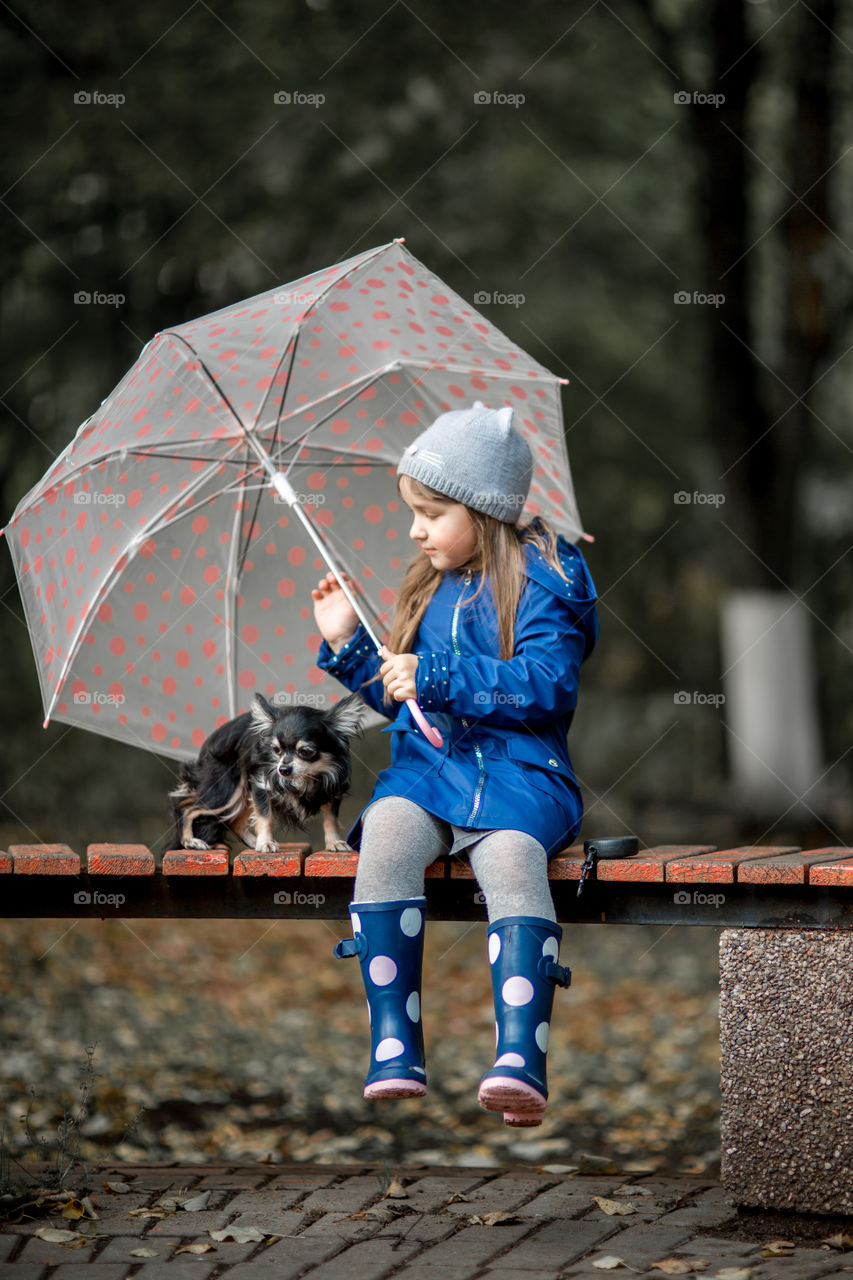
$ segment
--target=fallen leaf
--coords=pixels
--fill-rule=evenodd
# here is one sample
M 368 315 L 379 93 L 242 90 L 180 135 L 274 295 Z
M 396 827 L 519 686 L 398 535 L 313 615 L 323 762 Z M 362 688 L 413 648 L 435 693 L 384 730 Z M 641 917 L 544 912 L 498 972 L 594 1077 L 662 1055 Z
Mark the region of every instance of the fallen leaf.
M 713 1280 L 751 1280 L 753 1272 L 750 1267 L 730 1267 L 724 1268 L 717 1272 Z
M 96 1210 L 91 1196 L 86 1195 L 80 1202 L 85 1211 L 87 1218 L 94 1220 L 99 1219 L 99 1215 Z
M 74 1199 L 65 1203 L 59 1216 L 66 1219 L 77 1220 L 86 1216 L 86 1212 L 83 1206 L 78 1200 Z
M 620 1257 L 613 1255 L 603 1255 L 598 1258 L 592 1260 L 592 1266 L 598 1269 L 610 1270 L 623 1266 L 627 1266 L 625 1260 Z
M 351 1218 L 364 1220 L 369 1219 L 385 1224 L 410 1211 L 408 1206 L 404 1206 L 394 1203 L 388 1204 L 382 1203 L 363 1211 L 350 1215 Z
M 125 1194 L 129 1193 L 131 1189 L 130 1185 L 125 1182 L 117 1181 L 113 1182 L 107 1181 L 103 1181 L 103 1185 L 105 1189 L 115 1194 Z
M 821 1241 L 835 1249 L 845 1250 L 853 1247 L 853 1234 L 846 1232 L 840 1232 Z
M 592 1197 L 602 1211 L 611 1216 L 618 1215 L 628 1215 L 633 1214 L 637 1211 L 634 1206 L 630 1204 L 598 1196 Z
M 640 1197 L 651 1197 L 654 1193 L 647 1188 L 639 1186 L 623 1185 L 615 1190 L 612 1194 L 615 1196 Z
M 147 1218 L 162 1219 L 168 1216 L 172 1211 L 168 1211 L 160 1206 L 156 1206 L 151 1208 L 139 1208 L 127 1211 L 129 1216 L 141 1218 Z
M 63 1243 L 76 1240 L 79 1238 L 77 1233 L 71 1230 L 51 1227 L 42 1227 L 35 1230 L 35 1235 L 39 1238 L 48 1242 L 55 1243 Z
M 228 1240 L 241 1244 L 253 1242 L 261 1242 L 264 1238 L 264 1234 L 255 1227 L 239 1227 L 235 1226 L 219 1230 L 212 1230 L 208 1233 L 212 1239 L 221 1242 Z
M 694 1270 L 699 1271 L 703 1271 L 711 1265 L 709 1259 L 693 1259 L 692 1265 Z
M 792 1256 L 796 1246 L 794 1242 L 782 1240 L 774 1240 L 766 1244 L 761 1250 L 761 1257 L 777 1257 Z
M 212 1192 L 208 1190 L 181 1203 L 179 1207 L 185 1211 L 190 1212 L 198 1212 L 207 1208 L 209 1204 Z
M 395 1177 L 391 1182 L 385 1194 L 385 1198 L 400 1199 L 409 1198 L 409 1194 L 400 1182 Z
M 130 1256 L 135 1257 L 149 1258 L 158 1257 L 159 1255 L 158 1251 L 152 1249 L 147 1247 L 141 1247 L 130 1251 Z
M 651 1269 L 656 1269 L 668 1275 L 681 1275 L 688 1274 L 693 1268 L 689 1262 L 675 1257 L 670 1257 L 651 1264 Z
M 197 1255 L 204 1254 L 208 1252 L 215 1251 L 215 1246 L 206 1242 L 200 1242 L 179 1246 L 175 1251 L 174 1257 L 183 1253 Z
M 447 1202 L 448 1205 L 460 1202 L 469 1203 L 469 1198 L 466 1194 L 459 1192 L 453 1192 Z

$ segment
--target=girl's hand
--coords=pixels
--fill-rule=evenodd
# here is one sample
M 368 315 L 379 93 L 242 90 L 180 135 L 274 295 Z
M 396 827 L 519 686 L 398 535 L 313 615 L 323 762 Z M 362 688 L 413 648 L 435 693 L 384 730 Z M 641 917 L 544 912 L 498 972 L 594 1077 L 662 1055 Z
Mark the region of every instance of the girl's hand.
M 338 652 L 343 646 L 356 632 L 360 620 L 345 595 L 334 575 L 330 572 L 317 585 L 312 591 L 315 621 L 321 634 L 334 652 Z M 348 587 L 354 594 L 359 589 L 348 575 L 342 574 Z
M 416 681 L 415 677 L 418 664 L 418 656 L 410 653 L 394 654 L 383 644 L 380 654 L 384 660 L 379 672 L 388 693 L 396 700 L 401 702 L 417 696 Z

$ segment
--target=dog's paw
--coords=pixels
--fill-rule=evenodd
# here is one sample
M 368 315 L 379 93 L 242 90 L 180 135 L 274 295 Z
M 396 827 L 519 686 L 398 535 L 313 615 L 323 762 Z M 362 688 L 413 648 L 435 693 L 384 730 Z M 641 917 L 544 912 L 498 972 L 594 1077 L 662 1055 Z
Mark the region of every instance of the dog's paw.
M 355 852 L 345 839 L 326 841 L 326 846 L 327 851 L 338 852 Z
M 187 849 L 204 850 L 209 850 L 211 846 L 199 838 L 193 837 L 189 837 L 184 843 L 183 847 Z
M 275 840 L 256 842 L 255 848 L 256 852 L 268 854 L 278 853 L 280 845 Z

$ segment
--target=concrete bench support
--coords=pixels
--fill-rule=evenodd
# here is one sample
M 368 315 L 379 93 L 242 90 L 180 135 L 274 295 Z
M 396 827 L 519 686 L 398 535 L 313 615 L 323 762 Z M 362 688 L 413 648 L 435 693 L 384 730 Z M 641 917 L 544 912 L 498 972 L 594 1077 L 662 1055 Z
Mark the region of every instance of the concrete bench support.
M 720 936 L 721 1005 L 721 1108 L 722 1183 L 739 1205 L 844 1215 L 853 1212 L 853 937 L 851 933 L 760 929 L 725 929 Z

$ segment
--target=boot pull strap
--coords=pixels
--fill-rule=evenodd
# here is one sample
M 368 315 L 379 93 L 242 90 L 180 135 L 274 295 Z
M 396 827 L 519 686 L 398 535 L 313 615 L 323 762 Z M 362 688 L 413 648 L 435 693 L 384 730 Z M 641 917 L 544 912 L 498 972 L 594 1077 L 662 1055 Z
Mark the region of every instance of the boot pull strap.
M 335 957 L 339 959 L 347 958 L 355 956 L 360 957 L 366 956 L 368 949 L 367 939 L 364 934 L 360 932 L 356 932 L 352 939 L 345 939 L 341 940 L 335 945 L 334 952 Z
M 571 983 L 571 970 L 566 966 L 562 966 L 543 955 L 538 962 L 538 973 L 544 978 L 552 981 L 556 985 L 567 989 Z

